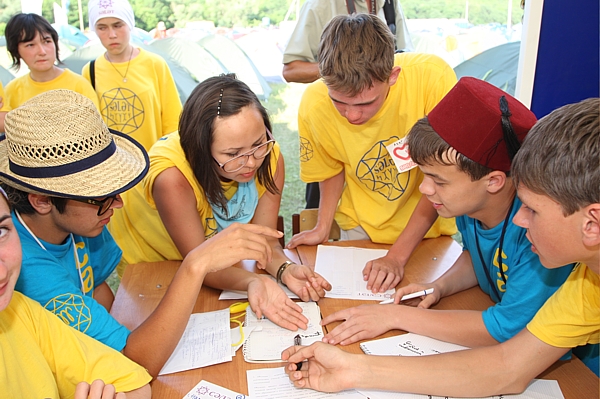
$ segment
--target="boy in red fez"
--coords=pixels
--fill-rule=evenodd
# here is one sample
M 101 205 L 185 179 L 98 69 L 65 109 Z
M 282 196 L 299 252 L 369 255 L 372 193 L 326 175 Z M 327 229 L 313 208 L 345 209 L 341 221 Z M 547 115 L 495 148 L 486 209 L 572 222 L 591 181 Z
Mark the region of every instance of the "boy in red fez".
M 532 252 L 524 230 L 510 222 L 521 206 L 509 173 L 512 159 L 529 130 L 537 122 L 534 114 L 510 95 L 482 80 L 467 77 L 460 80 L 457 84 L 426 117 L 418 121 L 409 133 L 408 144 L 412 158 L 419 166 L 425 177 L 419 188 L 441 217 L 456 217 L 457 226 L 462 235 L 464 250 L 453 266 L 433 283 L 411 284 L 396 291 L 395 303 L 399 303 L 401 296 L 433 287 L 435 292 L 411 303 L 418 307 L 368 305 L 342 310 L 323 319 L 324 324 L 340 320 L 346 320 L 324 337 L 326 343 L 347 345 L 363 339 L 376 337 L 389 330 L 399 329 L 470 347 L 491 345 L 506 341 L 523 329 L 543 304 L 568 277 L 572 267 L 549 270 L 543 267 L 537 255 Z M 483 311 L 426 310 L 442 298 L 478 285 L 497 304 Z
M 427 176 L 421 188 L 441 214 L 468 213 L 476 227 L 478 238 L 511 220 L 504 217 L 518 208 L 512 222 L 523 228 L 532 249 L 547 269 L 556 269 L 570 262 L 579 262 L 565 282 L 519 334 L 502 343 L 440 355 L 417 357 L 399 357 L 354 355 L 322 342 L 306 347 L 292 347 L 283 352 L 282 359 L 289 361 L 286 370 L 295 386 L 331 392 L 352 388 L 385 390 L 445 396 L 478 397 L 522 392 L 533 379 L 574 347 L 600 341 L 600 207 L 599 99 L 591 99 L 562 107 L 537 122 L 522 144 L 521 140 L 532 123 L 520 118 L 527 116 L 524 108 L 507 95 L 497 96 L 491 88 L 484 97 L 485 86 L 481 81 L 461 81 L 428 117 L 417 124 L 408 136 L 411 155 Z M 508 291 L 514 278 L 514 263 L 505 247 L 516 245 L 505 239 L 502 253 L 507 256 L 502 263 L 511 276 L 504 285 L 499 267 L 492 279 Z M 473 272 L 459 263 L 471 260 L 474 266 L 479 254 L 469 250 L 466 243 L 466 252 L 451 270 L 462 271 L 473 280 Z M 492 170 L 479 178 L 471 179 L 469 169 L 477 170 L 476 164 Z M 511 163 L 519 198 L 513 198 L 515 193 L 506 171 Z M 501 128 L 495 127 L 494 106 L 500 105 Z M 468 188 L 462 195 L 451 195 L 459 181 Z M 481 126 L 464 128 L 474 119 L 481 120 Z M 459 330 L 463 321 L 457 316 L 452 327 Z M 300 372 L 294 363 L 306 360 Z M 493 203 L 503 211 L 493 212 L 490 207 Z M 448 274 L 435 283 L 451 278 Z M 514 152 L 523 144 L 513 161 Z M 455 121 L 470 121 L 462 125 Z M 520 309 L 512 313 L 517 318 Z M 530 263 L 523 267 L 537 267 Z

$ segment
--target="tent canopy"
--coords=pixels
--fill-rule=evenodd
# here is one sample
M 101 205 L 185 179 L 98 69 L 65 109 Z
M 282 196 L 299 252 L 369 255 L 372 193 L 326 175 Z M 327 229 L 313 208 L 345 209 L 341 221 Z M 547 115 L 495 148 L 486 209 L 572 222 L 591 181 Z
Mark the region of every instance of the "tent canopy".
M 503 90 L 512 95 L 515 93 L 517 72 L 520 47 L 520 41 L 500 45 L 487 50 L 456 66 L 454 70 L 459 79 L 464 76 L 472 76 L 486 81 Z
M 257 69 L 254 64 L 242 49 L 233 41 L 221 35 L 208 35 L 197 41 L 201 46 L 224 66 L 228 72 L 235 73 L 239 79 L 248 85 L 258 98 L 263 100 L 267 99 L 271 92 L 271 89 L 267 82 Z

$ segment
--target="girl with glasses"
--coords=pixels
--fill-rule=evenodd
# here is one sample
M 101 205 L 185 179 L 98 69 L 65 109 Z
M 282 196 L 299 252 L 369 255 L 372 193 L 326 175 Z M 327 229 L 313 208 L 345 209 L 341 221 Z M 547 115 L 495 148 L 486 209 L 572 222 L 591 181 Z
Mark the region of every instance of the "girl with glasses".
M 115 214 L 109 227 L 115 239 L 124 252 L 119 270 L 121 274 L 127 264 L 181 259 L 194 248 L 234 223 L 251 223 L 276 228 L 282 190 L 284 185 L 284 162 L 282 154 L 271 133 L 271 125 L 266 111 L 253 92 L 232 74 L 207 79 L 197 86 L 186 103 L 180 120 L 179 131 L 163 137 L 149 150 L 150 170 L 143 182 L 124 194 L 124 208 Z M 215 288 L 247 291 L 251 308 L 257 313 L 288 329 L 305 328 L 307 321 L 296 304 L 287 297 L 282 289 L 269 276 L 252 273 L 240 268 L 229 268 L 206 276 L 205 284 Z M 272 239 L 273 259 L 265 270 L 284 284 L 304 301 L 319 300 L 331 286 L 326 280 L 306 266 L 295 264 L 286 257 L 277 239 Z

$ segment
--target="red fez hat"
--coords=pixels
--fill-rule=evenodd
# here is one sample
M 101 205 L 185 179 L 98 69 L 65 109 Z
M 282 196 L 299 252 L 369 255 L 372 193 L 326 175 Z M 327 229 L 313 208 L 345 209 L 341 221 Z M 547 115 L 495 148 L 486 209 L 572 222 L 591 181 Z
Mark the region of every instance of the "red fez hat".
M 528 132 L 537 120 L 534 114 L 516 99 L 500 89 L 482 80 L 470 77 L 463 77 L 458 82 L 427 116 L 430 124 L 435 131 L 444 140 L 457 151 L 471 160 L 489 168 L 506 172 L 510 170 L 511 160 Z

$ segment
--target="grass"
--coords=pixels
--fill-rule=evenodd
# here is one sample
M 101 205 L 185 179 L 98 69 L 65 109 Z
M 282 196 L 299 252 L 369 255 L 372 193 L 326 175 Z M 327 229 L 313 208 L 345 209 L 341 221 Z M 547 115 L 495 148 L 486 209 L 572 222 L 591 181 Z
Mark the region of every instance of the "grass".
M 270 83 L 272 93 L 263 104 L 269 113 L 273 127 L 273 134 L 279 144 L 285 160 L 285 182 L 279 214 L 284 217 L 286 243 L 292 237 L 292 226 L 291 221 L 292 214 L 297 213 L 305 207 L 305 184 L 300 180 L 299 147 L 297 116 L 297 111 L 301 97 L 306 85 L 302 84 Z

